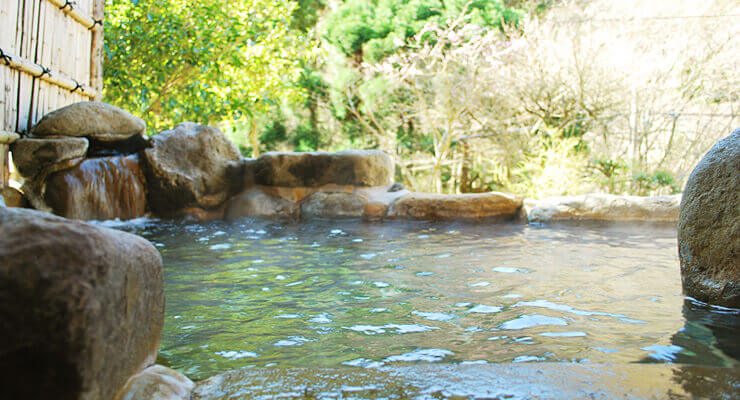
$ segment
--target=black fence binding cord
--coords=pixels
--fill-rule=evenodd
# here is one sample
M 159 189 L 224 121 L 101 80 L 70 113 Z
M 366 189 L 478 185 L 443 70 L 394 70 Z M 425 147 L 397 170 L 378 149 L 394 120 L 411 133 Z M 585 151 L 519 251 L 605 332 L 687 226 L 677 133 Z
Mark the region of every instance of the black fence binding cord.
M 0 60 L 4 61 L 5 65 L 8 66 L 9 66 L 12 59 L 9 55 L 5 54 L 1 48 L 0 49 Z

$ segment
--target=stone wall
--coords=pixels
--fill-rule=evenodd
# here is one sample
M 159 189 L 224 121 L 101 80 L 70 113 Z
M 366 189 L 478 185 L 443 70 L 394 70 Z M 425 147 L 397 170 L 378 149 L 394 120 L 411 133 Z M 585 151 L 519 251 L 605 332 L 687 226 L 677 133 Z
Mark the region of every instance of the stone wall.
M 19 140 L 12 147 L 19 171 L 25 178 L 24 195 L 34 208 L 73 219 L 127 219 L 150 215 L 165 218 L 188 216 L 200 219 L 233 219 L 250 216 L 297 219 L 323 218 L 360 218 L 371 221 L 391 219 L 513 219 L 517 217 L 530 222 L 570 220 L 653 221 L 677 221 L 679 195 L 650 198 L 599 194 L 531 200 L 525 200 L 513 194 L 489 193 L 448 195 L 409 192 L 393 180 L 395 167 L 389 156 L 377 150 L 351 150 L 334 153 L 321 152 L 303 153 L 278 152 L 265 154 L 256 159 L 243 158 L 235 146 L 216 128 L 186 122 L 148 139 L 142 135 L 146 128 L 143 121 L 124 111 L 103 103 L 85 102 L 68 106 L 47 115 L 32 129 L 30 137 Z M 15 193 L 6 193 L 14 205 L 24 205 Z

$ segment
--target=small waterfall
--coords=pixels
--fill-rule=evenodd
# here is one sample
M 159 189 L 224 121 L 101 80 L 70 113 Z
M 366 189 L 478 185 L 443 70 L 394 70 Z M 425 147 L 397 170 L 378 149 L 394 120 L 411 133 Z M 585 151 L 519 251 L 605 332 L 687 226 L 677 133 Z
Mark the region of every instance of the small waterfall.
M 84 220 L 129 219 L 144 216 L 146 212 L 146 194 L 144 178 L 138 155 L 126 155 L 86 159 L 76 167 L 53 174 L 47 181 L 44 200 L 52 208 L 55 214 L 68 218 Z

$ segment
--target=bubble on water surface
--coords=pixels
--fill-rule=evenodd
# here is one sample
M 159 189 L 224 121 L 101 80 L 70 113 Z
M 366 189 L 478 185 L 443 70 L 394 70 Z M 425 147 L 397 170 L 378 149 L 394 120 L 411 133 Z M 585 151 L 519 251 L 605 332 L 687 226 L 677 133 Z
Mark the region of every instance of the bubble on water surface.
M 367 335 L 372 335 L 385 333 L 389 330 L 394 329 L 396 334 L 401 334 L 427 332 L 432 330 L 441 329 L 437 327 L 413 324 L 387 324 L 382 326 L 366 325 L 355 325 L 351 327 L 342 327 L 345 329 L 363 333 Z
M 274 278 L 277 280 L 283 280 L 287 279 L 287 277 L 283 275 L 278 275 Z
M 412 311 L 412 314 L 423 317 L 424 319 L 436 321 L 448 321 L 457 318 L 453 315 L 437 312 L 428 312 Z
M 680 346 L 674 345 L 652 345 L 650 346 L 642 347 L 641 350 L 650 351 L 649 356 L 654 359 L 664 361 L 674 361 L 678 353 L 679 353 L 684 349 Z
M 295 319 L 305 317 L 301 314 L 290 313 L 286 314 L 281 314 L 273 317 L 273 318 L 288 319 Z
M 619 351 L 616 349 L 612 349 L 604 347 L 592 347 L 596 350 L 606 354 L 615 353 Z
M 643 321 L 629 318 L 624 315 L 604 312 L 579 310 L 567 305 L 553 303 L 546 300 L 538 300 L 534 301 L 529 301 L 519 302 L 511 307 L 519 307 L 523 306 L 532 307 L 538 307 L 545 308 L 557 311 L 567 312 L 573 314 L 581 316 L 607 316 L 620 319 L 620 321 L 628 323 L 647 323 Z
M 485 314 L 492 313 L 497 313 L 501 311 L 502 307 L 495 306 L 491 306 L 479 304 L 475 306 L 467 311 L 469 313 L 481 313 Z
M 360 243 L 358 242 L 363 242 L 363 239 L 359 238 L 355 238 L 357 239 L 354 239 L 351 241 L 355 242 Z
M 276 342 L 274 346 L 278 347 L 299 346 L 307 342 L 312 342 L 317 340 L 313 339 L 308 339 L 304 337 L 300 336 L 292 336 L 287 339 Z
M 329 317 L 328 319 L 328 314 L 321 314 L 310 319 L 307 321 L 314 323 L 324 324 L 333 322 Z
M 506 273 L 527 273 L 528 271 L 527 269 L 510 267 L 495 267 L 491 270 L 495 272 Z
M 440 361 L 446 357 L 455 354 L 448 350 L 432 348 L 430 349 L 420 349 L 399 355 L 389 356 L 382 361 L 387 362 L 415 362 L 419 361 L 430 362 L 435 362 Z
M 558 338 L 582 337 L 584 337 L 588 335 L 584 332 L 578 331 L 570 331 L 568 332 L 546 332 L 538 334 L 541 335 L 539 336 Z
M 343 362 L 341 364 L 349 366 L 359 367 L 366 368 L 376 368 L 380 367 L 384 365 L 384 363 L 370 359 L 364 358 L 360 358 L 352 360 Z
M 544 361 L 547 359 L 543 357 L 542 357 L 527 355 L 523 355 L 517 357 L 512 360 L 512 362 L 516 363 L 525 362 Z
M 243 358 L 254 358 L 259 357 L 257 353 L 246 351 L 221 351 L 213 353 L 232 360 L 237 360 Z
M 519 330 L 544 325 L 554 325 L 567 326 L 568 324 L 564 319 L 556 317 L 545 316 L 537 314 L 527 315 L 525 314 L 514 320 L 507 321 L 500 325 L 500 329 L 513 330 Z
M 489 363 L 485 360 L 475 360 L 473 361 L 464 361 L 459 364 L 462 365 L 471 365 L 481 364 L 485 364 Z
M 379 282 L 374 282 L 373 285 L 378 288 L 382 288 L 389 287 L 390 285 L 389 283 L 383 282 L 377 281 Z

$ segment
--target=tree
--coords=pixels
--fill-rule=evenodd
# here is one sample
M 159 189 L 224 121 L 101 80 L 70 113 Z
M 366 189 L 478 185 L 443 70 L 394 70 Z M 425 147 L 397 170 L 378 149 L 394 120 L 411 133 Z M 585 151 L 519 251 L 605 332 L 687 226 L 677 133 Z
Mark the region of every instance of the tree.
M 292 1 L 258 0 L 109 0 L 106 5 L 105 100 L 142 116 L 155 132 L 186 120 L 207 124 L 233 124 L 248 122 L 253 154 L 259 153 L 257 118 L 276 103 L 287 100 L 300 100 L 302 93 L 292 82 L 299 76 L 301 62 L 310 46 L 309 39 L 298 29 L 291 29 L 296 3 Z

